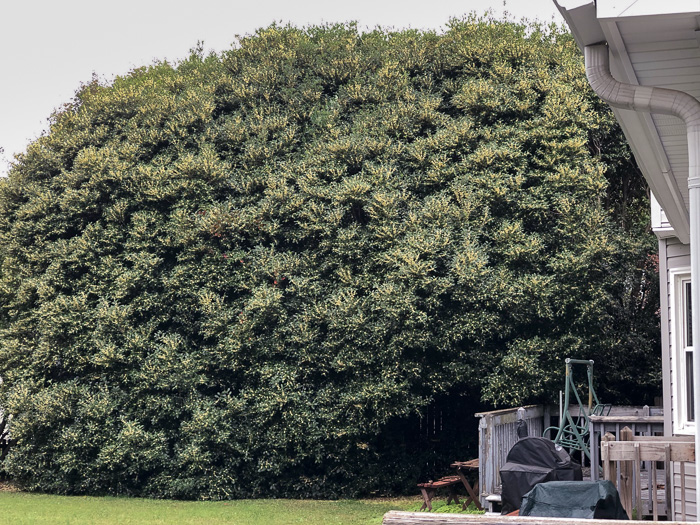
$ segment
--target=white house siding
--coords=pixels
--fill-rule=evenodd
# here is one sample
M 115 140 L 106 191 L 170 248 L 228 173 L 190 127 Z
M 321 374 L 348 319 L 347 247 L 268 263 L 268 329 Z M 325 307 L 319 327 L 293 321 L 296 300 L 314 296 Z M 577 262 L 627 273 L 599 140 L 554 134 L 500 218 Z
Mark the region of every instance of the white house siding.
M 672 435 L 672 409 L 673 405 L 672 400 L 671 361 L 670 328 L 670 308 L 669 285 L 670 275 L 668 269 L 668 263 L 666 255 L 666 248 L 668 239 L 659 239 L 659 273 L 660 295 L 660 315 L 662 358 L 663 395 L 664 405 L 664 427 L 665 435 Z
M 671 324 L 674 318 L 672 310 L 672 291 L 674 284 L 672 280 L 672 271 L 683 268 L 689 268 L 690 264 L 689 245 L 683 244 L 676 238 L 659 239 L 660 314 L 662 347 L 662 367 L 664 398 L 665 432 L 668 436 L 673 434 L 673 423 L 675 415 L 673 411 L 674 403 L 675 378 L 672 363 L 672 346 L 673 329 Z
M 696 500 L 695 467 L 694 463 L 685 463 L 686 479 L 685 485 L 686 501 L 686 510 L 685 521 L 696 521 L 697 511 Z M 676 521 L 682 521 L 681 490 L 680 463 L 674 463 L 674 515 L 672 519 Z
M 675 379 L 672 359 L 673 355 L 672 341 L 673 333 L 672 323 L 675 316 L 672 310 L 672 291 L 674 284 L 672 280 L 672 271 L 679 269 L 687 269 L 690 265 L 689 245 L 681 243 L 677 238 L 672 237 L 659 240 L 660 304 L 662 347 L 662 362 L 664 401 L 665 435 L 673 435 L 675 415 L 673 411 L 674 403 Z M 686 499 L 685 520 L 690 521 L 696 521 L 695 465 L 689 462 L 686 466 L 686 478 L 685 487 Z M 674 520 L 682 520 L 680 463 L 674 463 Z

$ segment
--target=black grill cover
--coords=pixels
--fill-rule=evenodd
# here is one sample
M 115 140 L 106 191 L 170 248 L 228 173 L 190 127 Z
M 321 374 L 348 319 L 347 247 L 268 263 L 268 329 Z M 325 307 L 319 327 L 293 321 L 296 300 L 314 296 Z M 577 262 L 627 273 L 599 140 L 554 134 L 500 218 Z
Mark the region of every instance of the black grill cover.
M 560 481 L 547 483 L 536 486 L 524 496 L 519 514 L 521 516 L 552 517 L 594 519 L 606 519 L 627 520 L 628 516 L 621 504 L 618 491 L 610 481 Z
M 502 486 L 502 509 L 505 514 L 520 509 L 523 496 L 539 483 L 554 481 L 578 481 L 583 479 L 580 465 L 572 460 L 567 452 L 548 439 L 540 437 L 525 437 L 516 442 L 509 452 L 505 462 L 500 471 Z

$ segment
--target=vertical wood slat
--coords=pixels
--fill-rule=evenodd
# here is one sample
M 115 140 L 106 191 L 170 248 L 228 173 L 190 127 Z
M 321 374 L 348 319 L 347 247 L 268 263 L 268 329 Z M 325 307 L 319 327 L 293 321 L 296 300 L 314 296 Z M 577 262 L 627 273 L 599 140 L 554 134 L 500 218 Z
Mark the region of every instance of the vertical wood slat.
M 619 466 L 621 467 L 617 469 L 617 480 L 620 487 L 624 482 L 626 487 L 629 483 L 629 477 L 625 478 L 626 481 L 623 482 L 623 478 L 622 465 Z M 616 426 L 616 435 L 620 439 L 622 439 L 620 426 L 619 422 Z M 629 500 L 630 504 L 630 509 L 632 508 L 631 505 L 632 499 L 630 496 Z M 631 516 L 631 514 L 628 515 Z
M 634 505 L 633 496 L 633 478 L 632 465 L 628 462 L 621 462 L 619 469 L 620 485 L 619 491 L 621 495 L 622 504 L 628 514 L 628 518 L 632 519 L 632 513 Z M 633 437 L 633 432 L 629 427 L 625 427 L 620 431 L 619 435 L 621 441 L 631 441 Z
M 666 513 L 667 519 L 675 520 L 675 516 L 673 512 L 672 501 L 673 501 L 672 494 L 673 494 L 672 475 L 671 448 L 670 444 L 668 442 L 665 446 L 665 491 Z
M 591 481 L 596 481 L 599 476 L 598 468 L 593 468 L 594 465 L 598 466 L 601 460 L 600 456 L 601 442 L 603 437 L 602 433 L 599 440 L 597 435 L 594 430 L 593 424 L 589 419 L 589 450 L 590 454 L 591 476 Z
M 643 508 L 641 494 L 641 458 L 640 443 L 634 443 L 635 455 L 634 466 L 634 470 L 636 485 L 636 509 L 637 513 L 636 515 L 637 519 L 641 519 L 643 512 Z
M 656 461 L 651 461 L 650 464 L 651 466 L 649 480 L 653 518 L 654 521 L 658 521 L 658 505 L 657 482 L 657 470 Z
M 686 521 L 686 503 L 685 492 L 686 494 L 685 485 L 685 462 L 681 460 L 680 464 L 681 476 L 681 499 L 682 517 L 682 521 Z
M 611 480 L 617 489 L 618 486 L 617 481 L 617 477 L 616 473 L 611 472 L 615 468 L 615 464 L 610 462 L 609 455 L 608 442 L 615 440 L 615 436 L 608 432 L 601 438 L 601 453 L 603 465 L 603 473 L 604 479 Z

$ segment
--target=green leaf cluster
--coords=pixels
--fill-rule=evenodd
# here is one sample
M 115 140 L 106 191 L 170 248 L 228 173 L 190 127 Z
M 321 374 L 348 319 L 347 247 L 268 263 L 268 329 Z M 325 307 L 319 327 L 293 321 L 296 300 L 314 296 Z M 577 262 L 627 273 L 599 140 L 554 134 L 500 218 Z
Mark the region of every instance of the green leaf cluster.
M 614 353 L 610 333 L 618 288 L 631 287 L 629 263 L 637 254 L 611 216 L 605 160 L 590 143 L 621 132 L 587 87 L 580 56 L 571 37 L 558 29 L 471 18 L 453 21 L 445 34 L 414 31 L 360 33 L 353 24 L 299 28 L 274 25 L 238 40 L 230 51 L 204 56 L 199 50 L 178 64 L 161 63 L 134 71 L 105 86 L 94 79 L 53 116 L 50 132 L 32 143 L 0 185 L 0 323 L 0 406 L 13 415 L 12 434 L 17 443 L 4 462 L 3 470 L 32 489 L 65 493 L 101 493 L 213 499 L 264 496 L 330 497 L 397 490 L 412 484 L 420 467 L 394 422 L 414 418 L 435 396 L 465 393 L 499 405 L 546 399 L 559 387 L 562 358 Z

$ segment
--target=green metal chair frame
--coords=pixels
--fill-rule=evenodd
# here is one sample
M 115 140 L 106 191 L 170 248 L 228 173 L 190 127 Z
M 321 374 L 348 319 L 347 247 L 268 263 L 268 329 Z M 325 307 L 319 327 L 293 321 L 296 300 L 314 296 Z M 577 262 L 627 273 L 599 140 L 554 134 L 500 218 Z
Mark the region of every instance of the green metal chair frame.
M 566 367 L 565 390 L 565 396 L 562 408 L 562 416 L 558 427 L 549 427 L 544 432 L 545 437 L 550 430 L 557 430 L 557 434 L 553 441 L 565 448 L 582 451 L 590 459 L 590 432 L 589 428 L 590 416 L 595 415 L 608 415 L 612 405 L 600 403 L 593 386 L 593 360 L 578 360 L 567 358 L 565 362 Z M 581 397 L 574 381 L 572 365 L 586 365 L 588 382 L 588 403 L 586 407 L 582 402 Z M 572 416 L 570 409 L 571 395 L 572 391 L 579 408 L 578 416 Z

